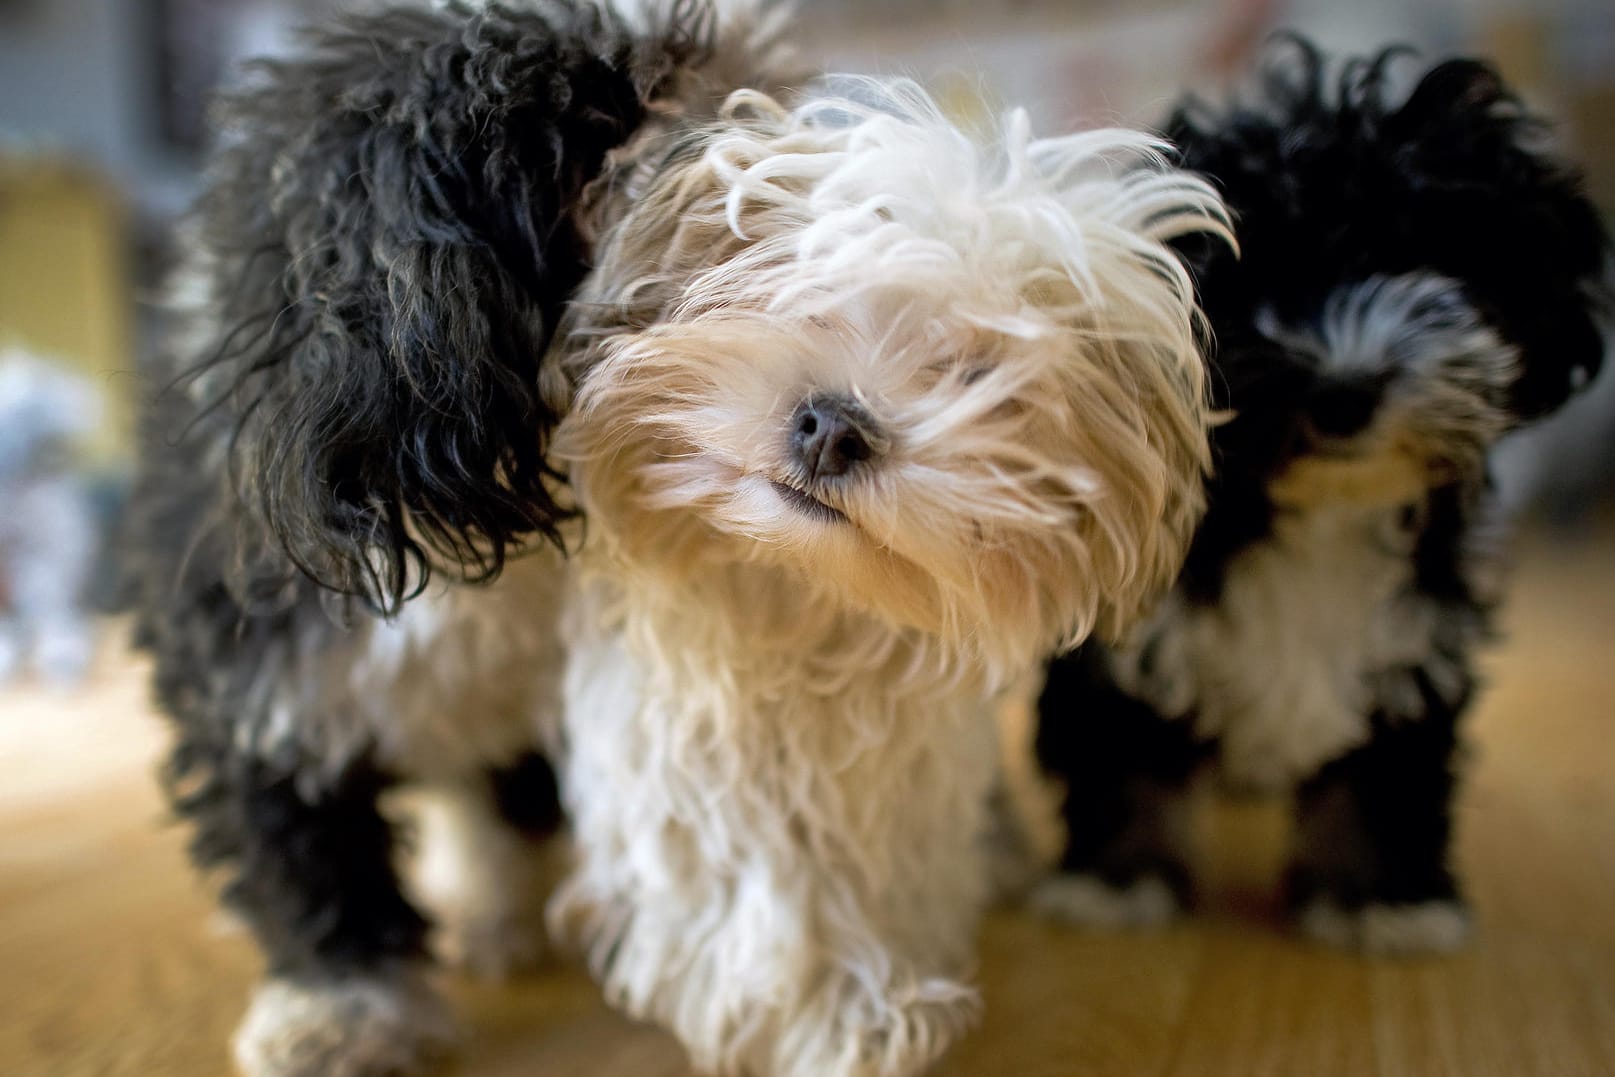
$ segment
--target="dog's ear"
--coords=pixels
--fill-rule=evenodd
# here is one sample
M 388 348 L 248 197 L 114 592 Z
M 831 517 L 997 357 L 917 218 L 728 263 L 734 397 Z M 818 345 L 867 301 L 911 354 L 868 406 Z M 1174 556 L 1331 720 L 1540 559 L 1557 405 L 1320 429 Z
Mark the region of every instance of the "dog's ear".
M 1384 117 L 1381 128 L 1416 197 L 1412 210 L 1441 242 L 1433 245 L 1452 265 L 1436 266 L 1464 280 L 1483 310 L 1520 349 L 1522 371 L 1513 393 L 1513 410 L 1524 420 L 1549 412 L 1599 372 L 1605 348 L 1596 307 L 1611 249 L 1598 212 L 1584 193 L 1579 175 L 1547 150 L 1549 126 L 1526 111 L 1489 64 L 1457 59 L 1431 68 L 1402 105 Z
M 236 425 L 232 465 L 238 484 L 294 564 L 322 583 L 392 611 L 436 569 L 479 580 L 498 573 L 508 553 L 535 539 L 557 541 L 563 513 L 545 457 L 556 406 L 541 390 L 541 367 L 563 305 L 588 270 L 591 255 L 574 210 L 609 153 L 632 135 L 662 83 L 699 54 L 710 19 L 700 5 L 680 3 L 666 25 L 632 34 L 616 17 L 586 3 L 476 8 L 456 3 L 437 9 L 399 9 L 346 20 L 305 36 L 295 58 L 258 63 L 218 108 L 222 139 L 196 219 L 195 240 L 216 334 L 208 343 L 197 382 Z

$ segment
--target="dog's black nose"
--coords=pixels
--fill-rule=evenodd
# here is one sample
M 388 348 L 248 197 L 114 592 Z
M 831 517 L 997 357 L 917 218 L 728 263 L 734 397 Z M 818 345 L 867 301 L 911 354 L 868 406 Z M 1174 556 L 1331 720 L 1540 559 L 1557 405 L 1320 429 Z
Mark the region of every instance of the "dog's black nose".
M 1357 435 L 1370 425 L 1383 398 L 1383 385 L 1371 382 L 1334 381 L 1326 384 L 1314 390 L 1307 404 L 1307 416 L 1313 430 L 1323 438 L 1342 439 Z
M 855 402 L 840 397 L 820 396 L 810 398 L 797 409 L 791 423 L 791 451 L 810 481 L 843 475 L 859 464 L 876 456 L 881 448 L 872 418 Z

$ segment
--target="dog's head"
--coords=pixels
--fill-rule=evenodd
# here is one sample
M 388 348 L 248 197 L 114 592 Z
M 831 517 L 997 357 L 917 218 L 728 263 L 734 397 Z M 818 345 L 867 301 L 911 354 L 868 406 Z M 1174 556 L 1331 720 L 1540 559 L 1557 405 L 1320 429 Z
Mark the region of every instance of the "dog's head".
M 1207 420 L 1189 277 L 1165 242 L 1195 228 L 1225 232 L 1219 201 L 1204 183 L 1168 166 L 1149 137 L 1117 130 L 1035 142 L 1018 119 L 986 141 L 965 136 L 913 87 L 864 81 L 786 108 L 767 33 L 717 23 L 703 4 L 681 2 L 636 12 L 632 24 L 589 4 L 394 11 L 350 21 L 309 41 L 297 59 L 267 66 L 222 111 L 234 127 L 200 217 L 202 300 L 215 358 L 195 384 L 234 416 L 236 473 L 293 562 L 325 583 L 395 608 L 435 568 L 478 579 L 497 572 L 508 550 L 558 532 L 572 476 L 591 540 L 616 543 L 643 568 L 674 573 L 741 561 L 784 567 L 838 602 L 957 638 L 1024 651 L 1122 619 L 1175 572 L 1200 504 Z M 564 415 L 567 432 L 557 454 L 549 436 Z
M 1034 141 L 1018 115 L 984 138 L 966 137 L 913 85 L 862 81 L 836 85 L 792 108 L 753 92 L 734 96 L 716 122 L 691 132 L 635 191 L 604 240 L 597 268 L 575 302 L 566 370 L 575 395 L 559 441 L 592 531 L 642 568 L 688 576 L 744 561 L 783 569 L 831 601 L 1000 653 L 1025 655 L 1098 626 L 1115 628 L 1174 575 L 1200 508 L 1207 416 L 1189 279 L 1165 242 L 1190 230 L 1224 231 L 1219 203 L 1203 183 L 1166 167 L 1157 144 L 1137 132 L 1105 131 Z
M 290 57 L 256 64 L 213 110 L 221 128 L 206 190 L 183 238 L 188 263 L 174 293 L 183 323 L 180 369 L 202 412 L 192 424 L 231 440 L 230 470 L 242 498 L 286 555 L 240 585 L 274 594 L 287 563 L 324 585 L 392 612 L 436 571 L 472 581 L 497 575 L 508 554 L 536 541 L 558 541 L 567 508 L 547 452 L 557 413 L 540 392 L 540 371 L 565 303 L 589 270 L 593 246 L 577 206 L 610 154 L 646 129 L 718 95 L 704 88 L 710 70 L 737 71 L 767 59 L 767 45 L 723 38 L 704 4 L 679 0 L 636 12 L 633 22 L 592 1 L 475 5 L 454 0 L 355 15 L 308 30 Z
M 1481 470 L 1487 449 L 1502 432 L 1552 410 L 1599 371 L 1604 347 L 1596 316 L 1608 259 L 1607 238 L 1575 175 L 1542 148 L 1544 125 L 1527 114 L 1489 66 L 1469 60 L 1452 60 L 1427 71 L 1408 94 L 1393 94 L 1388 82 L 1400 50 L 1345 64 L 1333 80 L 1320 53 L 1297 38 L 1279 43 L 1263 69 L 1260 95 L 1222 112 L 1193 101 L 1179 108 L 1166 127 L 1188 167 L 1209 175 L 1226 196 L 1241 239 L 1238 260 L 1211 246 L 1187 248 L 1218 346 L 1213 391 L 1236 415 L 1217 436 L 1222 482 L 1267 481 L 1274 501 L 1408 500 L 1429 486 Z

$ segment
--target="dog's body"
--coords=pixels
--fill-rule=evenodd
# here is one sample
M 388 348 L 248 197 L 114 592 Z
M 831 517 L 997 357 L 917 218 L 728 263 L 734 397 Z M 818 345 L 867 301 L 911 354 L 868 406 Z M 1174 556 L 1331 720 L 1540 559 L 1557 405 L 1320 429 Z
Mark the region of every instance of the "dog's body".
M 1039 758 L 1070 785 L 1064 812 L 1070 835 L 1060 872 L 1034 899 L 1054 915 L 1113 926 L 1170 917 L 1190 896 L 1183 814 L 1188 780 L 1210 758 L 1234 786 L 1297 793 L 1298 824 L 1287 895 L 1309 935 L 1370 951 L 1448 950 L 1466 937 L 1468 921 L 1448 860 L 1458 721 L 1476 689 L 1471 653 L 1488 636 L 1499 587 L 1498 527 L 1486 469 L 1488 449 L 1507 430 L 1550 411 L 1599 370 L 1603 348 L 1593 316 L 1606 249 L 1597 217 L 1571 175 L 1530 147 L 1535 128 L 1487 67 L 1457 60 L 1431 70 L 1401 105 L 1386 101 L 1386 56 L 1347 66 L 1337 89 L 1325 86 L 1321 58 L 1303 45 L 1268 69 L 1263 101 L 1219 115 L 1188 105 L 1167 126 L 1188 164 L 1220 184 L 1238 221 L 1243 257 L 1187 250 L 1217 342 L 1213 393 L 1233 417 L 1214 434 L 1215 470 L 1203 519 L 1177 587 L 1152 616 L 1116 647 L 1093 643 L 1052 663 L 1040 706 Z
M 980 850 L 994 760 L 989 698 L 1057 642 L 1128 621 L 1176 569 L 1198 511 L 1208 423 L 1189 279 L 1164 242 L 1192 230 L 1225 230 L 1210 188 L 1167 167 L 1150 138 L 1119 130 L 1034 142 L 1018 119 L 984 143 L 963 136 L 912 86 L 861 81 L 781 105 L 774 52 L 743 28 L 716 29 L 698 4 L 625 22 L 606 10 L 548 5 L 385 12 L 319 36 L 226 101 L 227 137 L 195 224 L 180 349 L 153 410 L 132 518 L 142 584 L 141 640 L 156 653 L 158 695 L 180 730 L 168 777 L 177 807 L 197 825 L 196 859 L 229 872 L 224 899 L 254 928 L 270 968 L 237 1038 L 237 1059 L 251 1075 L 388 1074 L 425 1059 L 448 1034 L 443 1008 L 422 977 L 428 922 L 402 892 L 377 794 L 400 781 L 428 781 L 444 794 L 426 835 L 454 838 L 458 853 L 422 855 L 449 895 L 448 949 L 472 966 L 495 967 L 535 949 L 558 790 L 538 750 L 555 760 L 577 860 L 549 907 L 554 925 L 583 947 L 614 1004 L 672 1027 L 703 1069 L 787 1077 L 914 1074 L 939 1053 L 976 1007 L 966 976 L 985 883 Z

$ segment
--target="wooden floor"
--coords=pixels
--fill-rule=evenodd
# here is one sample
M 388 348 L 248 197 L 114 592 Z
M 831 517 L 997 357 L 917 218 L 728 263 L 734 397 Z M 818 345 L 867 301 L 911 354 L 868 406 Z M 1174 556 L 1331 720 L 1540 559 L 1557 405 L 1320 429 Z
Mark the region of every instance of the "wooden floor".
M 1494 684 L 1470 728 L 1475 748 L 1461 811 L 1461 864 L 1479 912 L 1480 935 L 1459 958 L 1372 964 L 1311 947 L 1284 935 L 1270 897 L 1283 837 L 1282 815 L 1269 806 L 1225 806 L 1205 821 L 1209 909 L 1190 925 L 1146 937 L 1084 937 L 1007 912 L 993 916 L 985 930 L 982 975 L 988 1016 L 938 1070 L 942 1077 L 1585 1077 L 1615 1074 L 1615 567 L 1609 530 L 1593 539 L 1525 543 L 1507 623 L 1510 640 L 1490 661 Z M 207 892 L 182 862 L 180 833 L 165 827 L 149 775 L 163 732 L 146 708 L 139 668 L 114 653 L 93 689 L 60 697 L 27 688 L 0 695 L 0 1075 L 23 1077 L 215 1077 L 228 1071 L 224 1045 L 257 967 L 246 939 L 219 929 Z M 670 1039 L 610 1014 L 582 974 L 560 971 L 514 985 L 452 984 L 472 1034 L 455 1074 L 466 1076 L 675 1077 L 687 1071 Z

